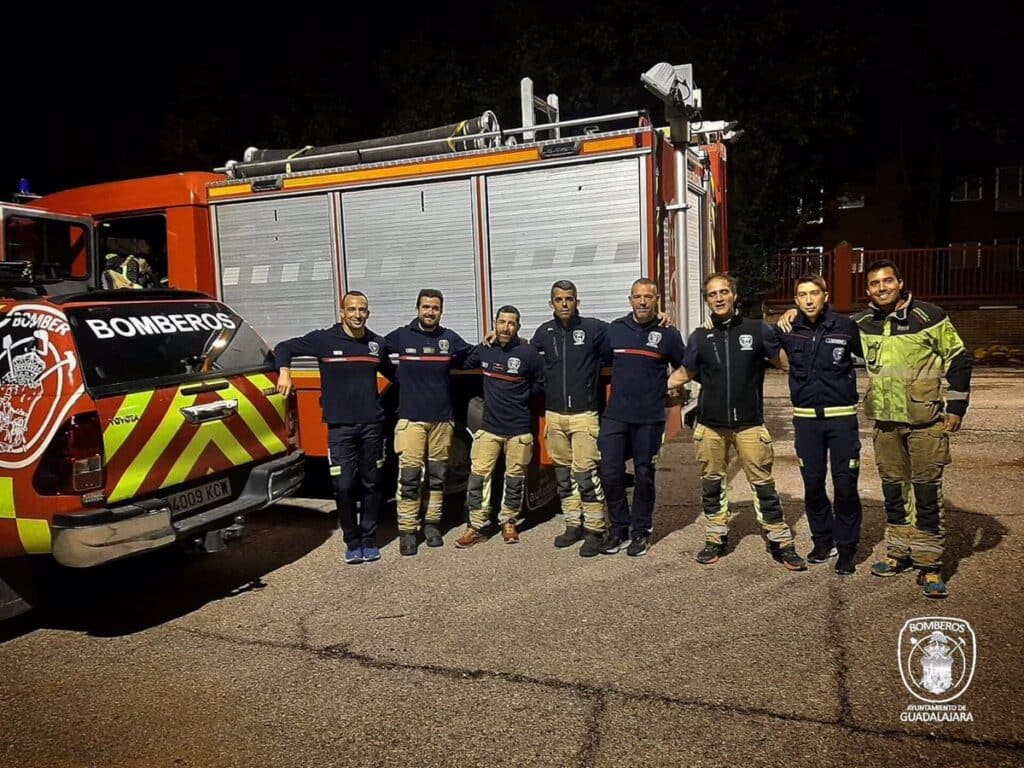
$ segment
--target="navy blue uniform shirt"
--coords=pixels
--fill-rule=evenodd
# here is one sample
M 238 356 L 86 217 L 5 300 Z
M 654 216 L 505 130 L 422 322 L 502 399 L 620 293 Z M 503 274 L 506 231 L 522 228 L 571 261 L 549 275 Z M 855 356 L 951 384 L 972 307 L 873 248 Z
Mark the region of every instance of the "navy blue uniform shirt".
M 566 327 L 554 316 L 539 326 L 531 338 L 531 346 L 542 355 L 545 368 L 545 409 L 558 413 L 569 414 L 600 410 L 601 399 L 598 382 L 608 323 L 595 318 L 582 317 L 576 312 Z
M 535 349 L 515 337 L 505 346 L 478 346 L 467 361 L 467 367 L 480 368 L 483 374 L 484 413 L 482 421 L 483 429 L 493 434 L 506 437 L 529 433 L 532 429 L 530 402 L 532 397 L 544 391 L 543 377 L 544 363 Z
M 699 328 L 693 331 L 687 344 L 684 364 L 691 378 L 701 383 L 698 404 L 698 417 L 701 424 L 715 428 L 741 429 L 763 424 L 763 387 L 765 370 L 779 354 L 780 342 L 773 328 L 761 320 L 734 315 L 724 319 L 712 315 L 713 329 Z
M 420 422 L 452 421 L 451 390 L 451 368 L 460 368 L 473 348 L 454 331 L 439 326 L 430 331 L 421 330 L 417 319 L 408 325 L 396 329 L 386 336 L 388 354 L 398 356 L 399 409 L 397 417 Z
M 380 336 L 367 329 L 362 339 L 351 337 L 345 332 L 342 322 L 329 328 L 311 331 L 305 335 L 280 342 L 274 349 L 275 365 L 279 368 L 290 367 L 293 357 L 309 356 L 317 358 L 321 377 L 321 405 L 324 420 L 330 424 L 365 424 L 381 421 L 385 417 L 379 401 L 376 372 L 380 371 L 389 377 L 393 376 L 393 368 L 387 358 L 385 340 Z
M 638 324 L 631 314 L 613 321 L 608 327 L 605 355 L 610 351 L 612 362 L 611 397 L 604 414 L 608 418 L 629 423 L 648 424 L 664 422 L 666 417 L 666 386 L 669 364 L 676 368 L 682 365 L 686 345 L 675 327 L 661 327 L 657 318 L 644 325 Z
M 858 402 L 853 354 L 863 357 L 859 330 L 852 318 L 834 312 L 827 304 L 818 322 L 812 325 L 802 312 L 798 312 L 790 333 L 778 332 L 781 343 L 787 354 L 790 366 L 789 383 L 793 406 L 809 408 L 854 405 Z

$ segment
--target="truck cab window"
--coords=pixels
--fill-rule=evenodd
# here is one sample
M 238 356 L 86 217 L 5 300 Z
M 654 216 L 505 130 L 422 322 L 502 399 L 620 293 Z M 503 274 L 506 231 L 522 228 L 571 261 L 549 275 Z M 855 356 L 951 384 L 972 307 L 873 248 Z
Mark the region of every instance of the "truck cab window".
M 25 216 L 10 216 L 4 222 L 4 258 L 8 261 L 32 261 L 36 274 L 50 281 L 83 280 L 89 276 L 88 233 L 81 225 L 74 222 Z
M 98 223 L 100 286 L 107 289 L 126 288 L 158 288 L 167 287 L 167 248 L 166 220 L 163 215 L 156 214 L 107 219 Z

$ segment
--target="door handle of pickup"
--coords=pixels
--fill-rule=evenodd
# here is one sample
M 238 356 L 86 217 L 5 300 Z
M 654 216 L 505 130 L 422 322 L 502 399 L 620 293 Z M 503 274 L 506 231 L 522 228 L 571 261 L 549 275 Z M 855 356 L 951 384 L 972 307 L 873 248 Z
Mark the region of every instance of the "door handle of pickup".
M 238 409 L 238 402 L 235 398 L 206 404 L 183 407 L 179 410 L 189 423 L 198 424 L 218 420 L 222 420 L 236 413 Z

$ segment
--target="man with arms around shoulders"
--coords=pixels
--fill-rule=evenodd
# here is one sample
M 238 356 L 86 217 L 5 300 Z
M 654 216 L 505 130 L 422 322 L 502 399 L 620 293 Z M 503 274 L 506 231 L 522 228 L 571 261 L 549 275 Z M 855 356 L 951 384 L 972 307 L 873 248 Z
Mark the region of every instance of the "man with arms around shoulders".
M 555 538 L 554 545 L 559 548 L 568 547 L 583 539 L 580 556 L 591 557 L 599 554 L 600 540 L 606 528 L 604 500 L 599 471 L 600 455 L 598 448 L 600 395 L 598 382 L 608 324 L 601 320 L 580 316 L 577 288 L 571 281 L 561 280 L 552 284 L 549 303 L 554 316 L 540 325 L 531 337 L 531 345 L 543 357 L 545 386 L 545 445 L 554 465 L 565 530 Z
M 858 489 L 861 444 L 856 407 L 858 396 L 853 356 L 863 357 L 858 328 L 851 318 L 833 311 L 828 303 L 827 285 L 821 276 L 807 274 L 796 279 L 794 289 L 797 311 L 789 332 L 780 332 L 779 337 L 789 361 L 789 385 L 792 404 L 796 451 L 804 484 L 806 513 L 814 547 L 807 557 L 808 563 L 821 564 L 838 555 L 835 570 L 838 575 L 853 574 L 862 521 L 862 507 Z M 829 500 L 826 490 L 826 478 L 830 468 L 833 484 L 834 504 Z
M 467 491 L 467 527 L 454 545 L 459 548 L 467 548 L 487 539 L 485 531 L 490 523 L 491 479 L 501 452 L 505 452 L 505 481 L 499 520 L 503 541 L 508 544 L 518 543 L 517 520 L 522 510 L 527 472 L 532 456 L 534 441 L 530 400 L 543 391 L 543 363 L 538 353 L 519 338 L 520 314 L 516 306 L 501 306 L 496 315 L 494 344 L 479 345 L 466 361 L 466 367 L 482 369 L 484 408 L 482 427 L 475 433 L 471 453 L 471 469 Z
M 382 499 L 379 477 L 384 461 L 384 414 L 378 396 L 377 371 L 393 376 L 393 370 L 386 355 L 384 339 L 365 327 L 370 313 L 367 296 L 360 291 L 349 291 L 342 298 L 342 320 L 330 328 L 312 331 L 303 336 L 283 341 L 274 348 L 275 363 L 279 369 L 277 391 L 286 397 L 294 390 L 290 367 L 293 357 L 308 356 L 317 358 L 321 379 L 323 417 L 328 427 L 329 468 L 346 549 L 345 561 L 352 564 L 381 559 L 376 539 L 377 522 Z
M 711 311 L 711 328 L 697 328 L 689 338 L 683 367 L 670 376 L 668 384 L 670 393 L 692 378 L 701 384 L 694 440 L 701 473 L 702 502 L 706 526 L 706 544 L 697 556 L 697 562 L 706 565 L 714 564 L 726 553 L 729 515 L 727 476 L 730 448 L 734 446 L 754 495 L 755 515 L 766 535 L 770 554 L 788 570 L 799 571 L 807 569 L 805 561 L 795 550 L 793 533 L 784 520 L 782 505 L 772 474 L 774 451 L 771 436 L 764 423 L 763 410 L 764 372 L 770 363 L 785 369 L 785 358 L 774 330 L 763 321 L 744 318 L 736 312 L 736 284 L 734 278 L 721 273 L 711 273 L 704 281 L 705 300 Z
M 633 312 L 609 324 L 602 355 L 612 361 L 611 397 L 602 416 L 598 443 L 601 456 L 600 473 L 608 508 L 609 526 L 600 544 L 602 554 L 616 554 L 627 540 L 627 556 L 643 556 L 649 550 L 656 496 L 655 489 L 656 460 L 662 445 L 666 415 L 666 381 L 670 366 L 677 367 L 683 363 L 684 343 L 677 328 L 661 326 L 658 311 L 659 296 L 656 282 L 641 277 L 632 284 L 629 299 Z M 628 453 L 632 455 L 635 481 L 631 508 L 627 504 L 625 485 L 625 466 Z
M 455 332 L 440 325 L 444 299 L 440 290 L 421 289 L 416 300 L 417 316 L 412 322 L 389 333 L 386 339 L 388 352 L 398 357 L 399 408 L 394 437 L 394 450 L 399 456 L 398 505 L 399 553 L 408 557 L 417 554 L 420 523 L 420 489 L 425 463 L 429 490 L 429 497 L 423 525 L 424 539 L 428 547 L 442 547 L 441 522 L 445 477 L 453 430 L 451 391 L 451 370 L 462 366 L 472 347 Z

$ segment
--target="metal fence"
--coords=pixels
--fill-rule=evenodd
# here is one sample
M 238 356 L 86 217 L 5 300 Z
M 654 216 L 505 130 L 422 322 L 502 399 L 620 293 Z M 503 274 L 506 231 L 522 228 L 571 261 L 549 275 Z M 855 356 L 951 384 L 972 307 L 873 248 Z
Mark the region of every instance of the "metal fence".
M 919 298 L 951 306 L 981 306 L 1004 303 L 1018 303 L 1024 301 L 1024 245 L 977 245 L 936 248 L 870 250 L 855 249 L 847 252 L 846 258 L 837 258 L 839 251 L 827 251 L 819 253 L 784 253 L 777 256 L 778 281 L 774 289 L 766 293 L 764 301 L 769 307 L 792 304 L 793 281 L 803 273 L 823 274 L 833 294 L 848 296 L 854 304 L 866 304 L 866 268 L 875 261 L 887 258 L 899 267 L 906 288 Z M 848 287 L 837 285 L 836 280 L 848 280 Z

